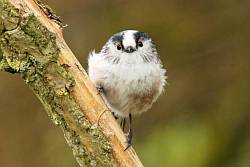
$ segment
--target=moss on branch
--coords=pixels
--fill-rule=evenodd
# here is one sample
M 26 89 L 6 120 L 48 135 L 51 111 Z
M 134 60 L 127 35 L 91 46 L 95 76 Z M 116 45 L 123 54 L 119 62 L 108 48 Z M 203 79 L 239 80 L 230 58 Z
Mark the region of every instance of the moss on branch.
M 75 84 L 74 79 L 68 72 L 66 68 L 58 63 L 59 50 L 56 43 L 56 36 L 42 25 L 36 17 L 32 13 L 21 15 L 21 11 L 12 6 L 7 0 L 0 0 L 0 70 L 4 70 L 13 73 L 18 73 L 34 92 L 44 106 L 49 116 L 55 125 L 61 127 L 68 144 L 72 148 L 74 155 L 81 166 L 115 166 L 115 163 L 112 157 L 112 150 L 109 143 L 99 127 L 91 125 L 72 97 L 70 93 Z

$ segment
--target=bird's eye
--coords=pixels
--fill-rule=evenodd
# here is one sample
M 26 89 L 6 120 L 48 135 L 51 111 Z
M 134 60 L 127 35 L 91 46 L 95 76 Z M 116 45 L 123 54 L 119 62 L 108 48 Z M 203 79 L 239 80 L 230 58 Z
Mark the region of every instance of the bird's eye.
M 117 50 L 121 50 L 122 48 L 123 47 L 119 44 L 117 44 Z
M 138 41 L 138 45 L 139 47 L 143 47 L 143 45 L 142 41 Z

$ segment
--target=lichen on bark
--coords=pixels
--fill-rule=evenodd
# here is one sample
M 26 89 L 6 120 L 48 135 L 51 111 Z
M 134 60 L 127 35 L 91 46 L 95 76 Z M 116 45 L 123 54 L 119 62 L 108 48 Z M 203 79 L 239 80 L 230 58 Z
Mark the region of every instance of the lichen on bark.
M 18 73 L 34 92 L 44 106 L 49 116 L 54 123 L 62 129 L 66 140 L 70 147 L 72 148 L 74 155 L 81 166 L 115 166 L 115 163 L 112 157 L 112 149 L 107 139 L 98 126 L 93 126 L 87 119 L 75 101 L 71 96 L 70 92 L 74 86 L 74 78 L 68 73 L 66 68 L 58 63 L 59 50 L 56 43 L 56 36 L 40 23 L 38 19 L 33 14 L 23 15 L 21 17 L 20 11 L 14 7 L 6 0 L 0 0 L 0 70 L 4 70 L 13 73 Z

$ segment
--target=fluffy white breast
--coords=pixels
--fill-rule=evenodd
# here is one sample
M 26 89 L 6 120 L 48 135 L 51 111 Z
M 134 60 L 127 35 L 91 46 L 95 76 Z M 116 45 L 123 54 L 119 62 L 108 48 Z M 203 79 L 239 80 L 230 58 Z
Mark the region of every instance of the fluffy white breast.
M 160 63 L 157 64 L 153 62 L 151 63 L 146 63 L 142 60 L 140 56 L 133 54 L 128 57 L 127 55 L 121 58 L 119 64 L 113 64 L 106 60 L 104 55 L 92 52 L 89 58 L 89 76 L 91 80 L 96 86 L 101 83 L 107 91 L 106 96 L 104 96 L 104 99 L 113 112 L 120 116 L 126 117 L 130 113 L 134 114 L 143 112 L 149 109 L 153 103 L 161 93 L 165 84 L 165 71 Z M 150 99 L 145 102 L 142 98 L 146 98 L 151 95 Z M 139 99 L 141 96 L 142 101 Z

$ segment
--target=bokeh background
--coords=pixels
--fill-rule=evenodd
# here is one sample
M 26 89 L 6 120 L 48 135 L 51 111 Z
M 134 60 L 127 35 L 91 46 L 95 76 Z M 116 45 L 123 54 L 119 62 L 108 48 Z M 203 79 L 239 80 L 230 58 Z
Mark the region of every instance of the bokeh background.
M 134 119 L 134 132 L 135 136 L 134 145 L 145 167 L 250 167 L 250 161 L 250 56 L 250 0 L 208 0 L 204 1 L 192 0 L 188 1 L 182 0 L 139 0 L 135 1 L 127 0 L 62 0 L 58 1 L 47 0 L 46 3 L 50 5 L 68 26 L 64 31 L 64 38 L 81 63 L 86 69 L 88 52 L 93 49 L 99 50 L 106 41 L 113 33 L 128 29 L 138 29 L 149 33 L 157 44 L 164 66 L 168 68 L 168 85 L 164 93 L 150 111 Z M 77 166 L 72 154 L 65 141 L 61 132 L 48 118 L 41 104 L 28 87 L 18 76 L 0 72 L 0 167 L 69 167 Z

